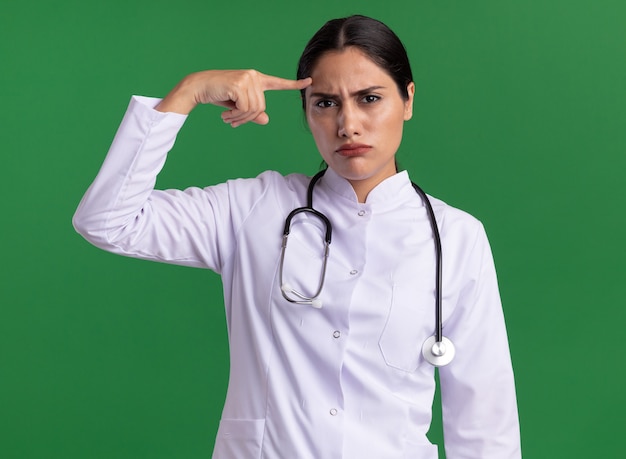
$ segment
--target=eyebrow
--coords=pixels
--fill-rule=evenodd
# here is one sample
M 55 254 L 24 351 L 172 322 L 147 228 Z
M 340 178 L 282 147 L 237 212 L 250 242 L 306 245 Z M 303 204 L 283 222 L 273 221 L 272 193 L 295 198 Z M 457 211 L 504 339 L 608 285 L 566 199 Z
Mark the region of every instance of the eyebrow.
M 381 89 L 385 89 L 385 87 L 377 85 L 373 86 L 367 88 L 361 89 L 350 94 L 350 96 L 355 96 L 364 95 L 376 90 Z M 309 98 L 327 98 L 332 99 L 340 97 L 336 94 L 320 92 L 314 92 L 309 95 Z

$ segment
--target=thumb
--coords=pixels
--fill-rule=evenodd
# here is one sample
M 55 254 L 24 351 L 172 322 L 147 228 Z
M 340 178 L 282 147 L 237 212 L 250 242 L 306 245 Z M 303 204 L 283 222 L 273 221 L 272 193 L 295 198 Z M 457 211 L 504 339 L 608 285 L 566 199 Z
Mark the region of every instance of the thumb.
M 266 112 L 262 112 L 262 113 L 252 120 L 253 123 L 261 125 L 265 125 L 269 123 L 269 117 Z

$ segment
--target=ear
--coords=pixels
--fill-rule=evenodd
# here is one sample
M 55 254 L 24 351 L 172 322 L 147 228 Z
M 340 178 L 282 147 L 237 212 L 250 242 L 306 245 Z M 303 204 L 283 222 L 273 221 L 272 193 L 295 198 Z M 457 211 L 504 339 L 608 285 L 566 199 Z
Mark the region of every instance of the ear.
M 407 121 L 412 118 L 413 110 L 413 105 L 415 90 L 415 86 L 414 82 L 410 82 L 407 86 L 408 99 L 405 101 L 404 114 L 404 120 Z

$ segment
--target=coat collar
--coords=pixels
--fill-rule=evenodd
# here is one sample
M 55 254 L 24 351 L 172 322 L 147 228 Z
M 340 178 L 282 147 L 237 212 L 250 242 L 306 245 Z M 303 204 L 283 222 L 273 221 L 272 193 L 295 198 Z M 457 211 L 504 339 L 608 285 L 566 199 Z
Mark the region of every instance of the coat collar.
M 407 196 L 414 197 L 416 192 L 413 190 L 407 171 L 402 171 L 386 179 L 375 187 L 369 194 L 365 204 L 381 204 L 387 202 L 397 202 L 403 200 Z M 332 192 L 342 197 L 350 200 L 356 202 L 357 198 L 356 194 L 349 181 L 338 175 L 333 169 L 328 168 L 322 180 L 323 186 L 327 186 Z

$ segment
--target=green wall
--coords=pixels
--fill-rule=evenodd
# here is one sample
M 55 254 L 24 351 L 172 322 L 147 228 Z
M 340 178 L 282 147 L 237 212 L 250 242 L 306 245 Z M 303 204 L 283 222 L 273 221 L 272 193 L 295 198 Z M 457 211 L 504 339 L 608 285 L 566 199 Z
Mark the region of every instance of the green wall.
M 625 304 L 624 183 L 626 143 L 626 3 L 622 0 L 450 0 L 273 2 L 188 0 L 30 1 L 4 0 L 0 9 L 0 190 L 4 199 L 0 284 L 0 457 L 8 459 L 70 458 L 209 458 L 227 383 L 227 347 L 219 277 L 210 272 L 122 258 L 95 249 L 73 232 L 70 219 L 81 196 L 97 172 L 132 93 L 162 96 L 186 73 L 207 68 L 253 67 L 270 74 L 293 77 L 297 58 L 309 36 L 327 19 L 358 12 L 382 19 L 402 37 L 412 58 L 417 87 L 415 118 L 408 124 L 398 160 L 428 192 L 472 213 L 486 224 L 496 258 L 517 381 L 525 458 L 585 458 L 618 457 L 623 446 Z M 233 129 L 221 123 L 217 107 L 200 107 L 187 122 L 159 180 L 160 188 L 205 185 L 270 169 L 312 173 L 320 161 L 303 121 L 297 93 L 272 93 L 267 95 L 271 124 Z M 433 427 L 432 440 L 441 441 L 440 426 Z

